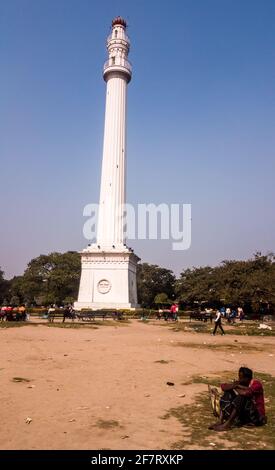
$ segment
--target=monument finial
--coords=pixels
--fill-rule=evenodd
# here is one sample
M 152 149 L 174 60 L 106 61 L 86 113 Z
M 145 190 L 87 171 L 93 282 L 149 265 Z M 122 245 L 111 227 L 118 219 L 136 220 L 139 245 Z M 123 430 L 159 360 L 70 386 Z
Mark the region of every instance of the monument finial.
M 117 26 L 115 25 L 120 25 L 126 28 L 127 28 L 127 23 L 125 19 L 124 19 L 120 16 L 116 17 L 112 20 L 112 27 Z

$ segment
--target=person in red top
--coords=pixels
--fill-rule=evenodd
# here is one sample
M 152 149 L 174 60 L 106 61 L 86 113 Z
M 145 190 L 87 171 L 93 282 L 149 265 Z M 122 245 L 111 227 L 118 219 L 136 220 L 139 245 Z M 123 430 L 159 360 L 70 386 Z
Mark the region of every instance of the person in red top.
M 262 384 L 259 380 L 253 378 L 253 374 L 252 370 L 246 367 L 241 367 L 239 370 L 239 379 L 231 383 L 227 383 L 221 384 L 221 388 L 224 393 L 220 401 L 220 408 L 221 410 L 219 422 L 209 427 L 209 429 L 213 429 L 216 431 L 224 431 L 231 428 L 233 425 L 238 426 L 248 425 L 259 426 L 266 424 L 266 418 L 264 400 L 264 392 Z
M 170 309 L 171 318 L 176 321 L 177 320 L 178 306 L 178 305 L 174 303 L 174 305 L 173 303 Z
M 6 318 L 8 321 L 12 321 L 14 320 L 13 313 L 13 308 L 10 304 L 8 307 L 7 305 L 6 312 Z

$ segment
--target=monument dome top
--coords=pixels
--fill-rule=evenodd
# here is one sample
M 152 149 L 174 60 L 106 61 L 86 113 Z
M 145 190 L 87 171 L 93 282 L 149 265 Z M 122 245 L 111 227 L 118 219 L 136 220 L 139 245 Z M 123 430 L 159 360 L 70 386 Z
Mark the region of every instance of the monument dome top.
M 115 17 L 112 22 L 112 26 L 114 27 L 116 25 L 121 25 L 125 27 L 125 28 L 127 27 L 127 23 L 126 20 L 125 20 L 120 16 L 116 17 Z

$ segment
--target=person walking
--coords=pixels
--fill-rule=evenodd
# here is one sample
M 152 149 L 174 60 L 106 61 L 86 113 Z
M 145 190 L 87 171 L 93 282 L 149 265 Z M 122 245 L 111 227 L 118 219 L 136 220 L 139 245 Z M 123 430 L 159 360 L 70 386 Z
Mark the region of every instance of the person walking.
M 222 316 L 221 312 L 217 309 L 216 312 L 216 317 L 214 321 L 215 323 L 214 331 L 213 331 L 212 335 L 215 335 L 218 327 L 220 328 L 222 336 L 223 335 L 225 335 L 225 333 L 222 326 L 222 320 L 221 322 Z

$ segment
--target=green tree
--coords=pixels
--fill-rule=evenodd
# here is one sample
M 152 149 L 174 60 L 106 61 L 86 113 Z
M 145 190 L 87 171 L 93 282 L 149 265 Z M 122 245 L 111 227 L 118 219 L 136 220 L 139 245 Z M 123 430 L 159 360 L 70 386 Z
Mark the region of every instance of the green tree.
M 182 272 L 180 278 L 176 283 L 176 288 L 175 288 L 177 296 L 183 301 L 187 303 L 192 303 L 195 301 L 203 302 L 202 301 L 208 300 L 213 302 L 219 300 L 220 295 L 219 294 L 218 282 L 216 274 L 216 269 L 206 266 L 207 267 L 191 268 L 193 269 L 188 268 Z
M 10 283 L 9 281 L 4 279 L 4 272 L 3 272 L 0 267 L 0 305 L 5 301 L 8 296 L 9 298 L 9 287 Z
M 174 292 L 174 287 L 176 278 L 172 271 L 168 269 L 146 263 L 142 263 L 137 266 L 137 281 L 138 301 L 142 306 L 146 307 L 150 307 L 154 304 L 154 300 L 157 294 L 166 294 L 168 298 L 173 298 Z
M 169 300 L 168 295 L 165 293 L 159 293 L 161 294 L 157 294 L 154 299 L 154 303 L 157 305 L 163 305 L 171 303 Z
M 225 260 L 218 266 L 213 268 L 208 266 L 184 270 L 176 283 L 176 292 L 180 299 L 188 303 L 206 301 L 210 303 L 222 303 L 236 306 L 239 305 L 252 305 L 256 311 L 263 301 L 270 304 L 275 303 L 275 294 L 274 290 L 275 282 L 275 258 L 273 253 L 263 255 L 256 253 L 253 258 L 245 261 L 239 261 Z
M 19 303 L 23 303 L 25 301 L 24 296 L 23 285 L 24 287 L 24 277 L 22 276 L 15 276 L 11 279 L 10 283 L 10 287 L 9 291 L 10 299 L 13 297 L 18 297 L 19 301 Z
M 10 300 L 10 304 L 13 306 L 18 306 L 20 304 L 20 300 L 18 296 L 12 296 Z
M 29 303 L 47 304 L 50 303 L 62 303 L 67 298 L 76 299 L 78 291 L 81 267 L 80 255 L 76 252 L 69 252 L 65 253 L 52 253 L 48 255 L 42 255 L 30 261 L 25 271 L 23 276 L 14 278 L 11 289 L 14 295 L 18 295 L 22 301 Z

